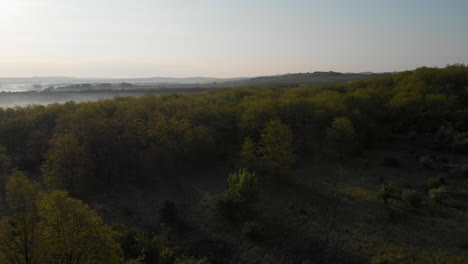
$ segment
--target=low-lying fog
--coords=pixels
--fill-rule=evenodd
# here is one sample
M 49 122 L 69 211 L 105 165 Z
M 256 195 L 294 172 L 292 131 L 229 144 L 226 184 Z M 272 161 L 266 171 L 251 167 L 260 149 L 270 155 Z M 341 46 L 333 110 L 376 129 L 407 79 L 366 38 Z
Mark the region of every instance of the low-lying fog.
M 0 92 L 0 107 L 6 108 L 4 107 L 24 106 L 34 104 L 40 104 L 45 105 L 55 103 L 63 103 L 71 101 L 79 102 L 84 101 L 94 101 L 104 99 L 110 99 L 115 97 L 128 96 L 141 96 L 147 94 L 161 94 L 156 92 L 152 93 L 147 91 L 103 91 L 98 92 L 92 91 L 94 92 Z

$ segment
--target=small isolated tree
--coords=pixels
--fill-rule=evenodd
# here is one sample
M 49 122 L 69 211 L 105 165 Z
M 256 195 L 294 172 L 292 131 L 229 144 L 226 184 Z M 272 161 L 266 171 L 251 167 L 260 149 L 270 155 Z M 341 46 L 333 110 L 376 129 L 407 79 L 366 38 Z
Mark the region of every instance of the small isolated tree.
M 228 179 L 228 188 L 224 194 L 225 198 L 231 201 L 241 204 L 250 204 L 254 203 L 258 194 L 257 183 L 258 185 L 258 180 L 255 173 L 252 173 L 245 169 L 242 169 L 237 172 L 230 175 Z
M 269 121 L 261 132 L 261 136 L 259 144 L 259 154 L 266 167 L 267 170 L 271 172 L 280 172 L 290 168 L 295 163 L 295 158 L 292 145 L 293 139 L 293 133 L 289 127 L 278 120 Z
M 224 192 L 223 196 L 214 200 L 214 208 L 217 214 L 231 221 L 236 222 L 244 220 L 249 217 L 256 202 L 258 194 L 257 183 L 258 185 L 258 180 L 255 174 L 245 169 L 242 169 L 230 175 L 228 179 L 228 189 Z
M 382 184 L 381 184 L 378 191 L 378 197 L 383 200 L 385 204 L 386 204 L 391 197 L 393 190 L 393 186 L 391 182 L 387 182 Z
M 333 120 L 331 128 L 328 128 L 325 132 L 326 136 L 326 140 L 331 151 L 341 156 L 348 154 L 354 150 L 356 146 L 356 134 L 355 129 L 350 119 L 346 117 L 338 117 Z

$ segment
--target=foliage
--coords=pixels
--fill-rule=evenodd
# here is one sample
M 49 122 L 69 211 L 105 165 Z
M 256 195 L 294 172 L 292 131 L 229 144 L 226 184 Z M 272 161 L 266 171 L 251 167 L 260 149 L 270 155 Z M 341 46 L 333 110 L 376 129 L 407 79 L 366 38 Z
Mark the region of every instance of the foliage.
M 250 217 L 253 208 L 257 200 L 258 194 L 258 179 L 255 173 L 241 168 L 239 171 L 231 174 L 228 179 L 228 186 L 222 197 L 214 197 L 213 203 L 215 211 L 217 214 L 224 218 L 234 222 L 238 222 Z
M 231 174 L 228 179 L 228 189 L 225 191 L 224 196 L 226 199 L 240 204 L 253 204 L 257 198 L 258 192 L 257 186 L 258 184 L 258 180 L 255 173 L 250 172 L 245 169 L 240 169 L 239 171 Z
M 206 264 L 209 262 L 205 259 L 207 258 L 197 259 L 193 257 L 181 256 L 183 257 L 178 257 L 173 264 Z
M 427 189 L 431 189 L 438 188 L 446 184 L 445 179 L 445 178 L 440 176 L 438 177 L 430 178 L 426 181 L 426 185 Z
M 382 184 L 381 184 L 378 190 L 378 198 L 379 198 L 385 202 L 383 203 L 387 203 L 388 201 L 392 196 L 393 190 L 393 186 L 391 182 L 387 182 Z
M 295 158 L 292 147 L 293 135 L 291 129 L 280 121 L 276 120 L 269 121 L 262 130 L 260 139 L 258 152 L 268 171 L 278 173 L 290 168 L 295 163 Z
M 69 197 L 67 193 L 63 191 L 54 191 L 41 200 L 39 205 L 39 215 L 41 220 L 38 226 L 38 234 L 40 238 L 39 259 L 44 263 L 87 263 L 91 264 L 96 263 L 121 263 L 121 257 L 120 246 L 117 240 L 119 234 L 103 223 L 102 219 L 91 209 L 80 201 L 76 199 Z
M 4 146 L 0 146 L 0 189 L 1 199 L 4 206 L 6 202 L 6 196 L 5 183 L 6 179 L 11 173 L 13 166 L 13 162 L 11 158 L 8 154 L 6 149 Z
M 442 184 L 440 187 L 432 188 L 430 189 L 428 193 L 429 195 L 429 199 L 434 202 L 440 203 L 443 200 L 444 196 L 445 188 Z
M 418 190 L 407 189 L 403 189 L 401 196 L 401 198 L 404 202 L 413 207 L 418 207 L 421 203 L 421 196 Z
M 355 133 L 356 135 L 355 129 L 350 119 L 346 117 L 338 117 L 333 120 L 331 128 L 327 129 L 325 133 L 326 133 L 326 139 L 332 150 L 336 151 L 337 154 L 341 156 L 347 154 L 351 153 L 355 148 Z
M 168 94 L 159 96 L 123 97 L 92 102 L 40 105 L 0 109 L 0 156 L 0 184 L 2 188 L 2 217 L 0 221 L 0 263 L 23 263 L 41 257 L 41 261 L 50 257 L 43 250 L 47 245 L 58 260 L 68 243 L 78 243 L 57 230 L 51 222 L 58 219 L 58 214 L 68 215 L 74 219 L 60 217 L 64 227 L 72 227 L 78 233 L 79 249 L 84 252 L 93 247 L 108 255 L 110 263 L 119 258 L 120 254 L 115 246 L 116 237 L 91 209 L 62 191 L 44 192 L 39 185 L 45 183 L 49 190 L 67 189 L 73 197 L 94 201 L 96 195 L 126 186 L 152 188 L 188 168 L 198 172 L 218 165 L 237 167 L 239 154 L 244 163 L 239 164 L 260 175 L 269 174 L 289 175 L 297 157 L 306 162 L 312 155 L 320 160 L 322 154 L 332 154 L 340 158 L 389 142 L 393 138 L 412 136 L 411 147 L 425 145 L 454 154 L 466 154 L 468 150 L 468 67 L 463 65 L 450 65 L 444 68 L 422 68 L 344 84 L 293 87 L 221 89 L 202 93 Z M 257 207 L 258 179 L 250 171 L 239 171 L 237 176 L 232 176 L 227 191 L 214 202 L 220 214 L 242 221 L 251 220 L 252 208 Z M 168 262 L 195 262 L 171 242 L 165 246 L 165 240 L 152 234 L 144 241 L 138 241 L 140 251 L 128 257 L 138 261 L 159 261 L 160 253 L 167 257 Z M 428 180 L 429 200 L 440 201 L 452 193 L 444 189 L 445 182 L 438 178 Z M 362 187 L 351 185 L 344 189 L 369 202 L 374 193 Z M 161 211 L 161 222 L 177 222 L 177 214 L 172 206 L 166 204 Z M 392 198 L 393 188 L 389 182 L 380 186 L 378 196 L 386 203 Z M 404 190 L 400 199 L 416 206 L 418 198 L 413 190 Z M 421 165 L 428 168 L 437 166 L 435 157 L 421 156 Z M 460 165 L 452 174 L 461 177 L 453 183 L 461 183 L 467 171 Z M 396 160 L 386 159 L 384 166 L 398 167 Z M 373 261 L 390 262 L 393 256 L 389 254 Z M 30 172 L 39 183 L 35 183 L 20 171 Z M 72 221 L 90 225 L 89 231 Z M 293 236 L 302 231 L 285 230 Z M 99 236 L 87 242 L 82 237 Z M 137 258 L 143 249 L 145 260 Z M 250 225 L 245 224 L 245 232 L 249 233 Z M 4 248 L 15 248 L 7 252 Z
M 81 264 L 104 263 L 121 263 L 121 257 L 120 246 L 117 241 L 118 234 L 109 227 L 103 223 L 102 219 L 91 209 L 80 201 L 69 197 L 65 191 L 55 191 L 49 194 L 43 193 L 38 184 L 29 180 L 23 173 L 16 171 L 7 181 L 7 198 L 10 214 L 0 219 L 0 259 L 5 263 L 77 263 Z
M 240 154 L 245 163 L 248 168 L 254 168 L 256 163 L 257 163 L 259 158 L 257 151 L 258 153 L 257 147 L 255 143 L 251 137 L 246 137 L 244 140 Z
M 41 243 L 40 239 L 37 232 L 38 227 L 39 215 L 37 202 L 41 194 L 39 185 L 29 180 L 25 174 L 19 171 L 15 171 L 11 177 L 7 178 L 6 187 L 6 197 L 9 211 L 9 215 L 1 218 L 0 223 L 0 260 L 4 263 L 16 264 L 23 263 L 32 263 L 37 261 L 38 247 Z
M 255 88 L 223 89 L 199 94 L 169 94 L 160 96 L 124 97 L 94 102 L 57 104 L 0 109 L 0 143 L 21 170 L 36 171 L 42 166 L 42 171 L 50 187 L 65 188 L 73 194 L 87 195 L 103 188 L 124 184 L 144 184 L 154 182 L 159 175 L 174 172 L 184 167 L 208 167 L 214 159 L 223 160 L 236 156 L 243 139 L 246 144 L 242 157 L 248 161 L 245 167 L 257 169 L 263 167 L 272 172 L 289 169 L 294 162 L 296 155 L 330 153 L 341 155 L 369 146 L 393 133 L 414 131 L 417 135 L 428 133 L 436 133 L 442 124 L 452 126 L 451 139 L 446 146 L 466 153 L 465 138 L 468 131 L 467 108 L 468 67 L 463 65 L 450 65 L 442 69 L 422 68 L 411 71 L 385 75 L 372 79 L 337 85 L 321 85 L 290 88 Z
M 88 159 L 89 155 L 86 148 L 80 143 L 76 137 L 71 134 L 65 134 L 63 135 L 58 135 L 51 140 L 51 148 L 46 155 L 46 161 L 42 167 L 42 171 L 47 184 L 53 189 L 67 189 L 74 193 L 84 192 L 83 191 L 89 184 L 90 165 L 93 163 Z
M 140 256 L 136 259 L 131 261 L 138 263 L 153 264 L 153 263 L 168 264 L 173 264 L 177 263 L 184 264 L 203 264 L 207 263 L 205 258 L 198 259 L 192 256 L 186 255 L 181 249 L 171 238 L 168 233 L 161 233 L 150 238 L 142 234 L 138 234 L 135 238 L 136 243 L 136 247 L 140 249 Z

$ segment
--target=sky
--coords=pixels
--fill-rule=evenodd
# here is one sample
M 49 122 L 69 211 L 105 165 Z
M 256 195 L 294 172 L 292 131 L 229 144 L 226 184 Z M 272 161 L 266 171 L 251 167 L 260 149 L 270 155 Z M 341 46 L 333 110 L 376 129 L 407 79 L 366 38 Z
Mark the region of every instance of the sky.
M 240 0 L 233 1 L 215 0 L 0 0 L 0 77 L 59 76 L 90 77 L 152 77 L 161 76 L 184 77 L 196 76 L 219 77 L 241 77 L 301 72 L 325 71 L 356 72 L 383 72 L 407 70 L 423 66 L 443 67 L 448 64 L 461 63 L 468 64 L 468 1 L 464 0 Z

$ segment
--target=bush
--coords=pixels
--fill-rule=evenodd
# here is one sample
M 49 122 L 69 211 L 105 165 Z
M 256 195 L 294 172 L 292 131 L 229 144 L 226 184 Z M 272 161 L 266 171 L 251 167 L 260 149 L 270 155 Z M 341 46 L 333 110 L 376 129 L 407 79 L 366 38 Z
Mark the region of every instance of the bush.
M 236 203 L 243 204 L 252 204 L 255 202 L 258 192 L 257 188 L 258 180 L 255 173 L 252 173 L 245 169 L 240 169 L 239 171 L 230 175 L 228 179 L 229 188 L 225 191 L 224 196 L 227 200 L 230 200 Z
M 212 204 L 213 204 L 215 212 L 222 217 L 233 222 L 240 222 L 251 217 L 253 209 L 255 206 L 258 194 L 257 184 L 259 183 L 255 173 L 252 173 L 245 169 L 240 169 L 239 171 L 230 175 L 228 179 L 228 188 L 222 196 L 214 197 Z
M 428 190 L 438 188 L 446 184 L 445 178 L 438 176 L 440 177 L 431 178 L 426 181 L 426 184 Z
M 387 203 L 390 198 L 393 191 L 393 187 L 391 182 L 387 182 L 382 184 L 381 184 L 378 191 L 378 197 L 384 201 L 384 203 Z
M 407 189 L 403 189 L 401 196 L 401 199 L 406 203 L 413 207 L 418 207 L 421 203 L 421 196 L 418 190 Z
M 443 199 L 443 195 L 445 191 L 445 187 L 441 186 L 442 187 L 434 188 L 430 189 L 429 192 L 429 199 L 434 202 L 441 202 Z
M 401 260 L 402 262 L 405 258 L 406 257 L 399 253 L 384 253 L 378 256 L 375 256 L 371 258 L 371 264 L 395 264 L 402 263 Z

